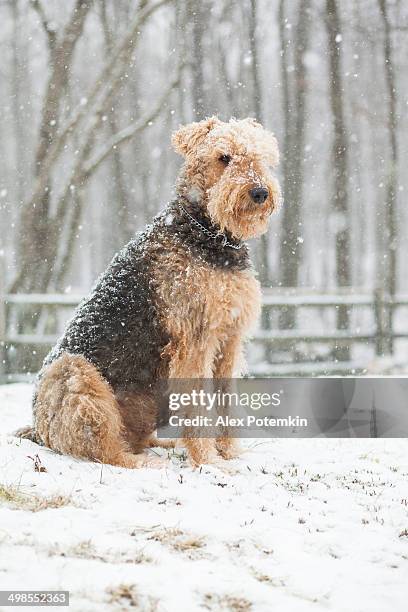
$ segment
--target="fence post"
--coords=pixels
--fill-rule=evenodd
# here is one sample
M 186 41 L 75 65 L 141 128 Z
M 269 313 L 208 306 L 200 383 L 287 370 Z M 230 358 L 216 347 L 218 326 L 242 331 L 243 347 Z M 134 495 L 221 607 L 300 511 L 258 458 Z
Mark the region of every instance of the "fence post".
M 376 351 L 376 356 L 382 356 L 391 353 L 390 346 L 390 340 L 392 343 L 392 317 L 389 316 L 389 310 L 392 306 L 387 301 L 386 297 L 382 288 L 377 288 L 374 293 L 374 310 L 376 326 L 376 335 L 375 339 Z
M 5 281 L 4 258 L 0 252 L 0 384 L 5 380 L 6 370 L 6 313 L 5 290 Z
M 387 293 L 386 298 L 385 312 L 386 330 L 385 335 L 386 351 L 388 355 L 393 355 L 394 351 L 394 295 Z

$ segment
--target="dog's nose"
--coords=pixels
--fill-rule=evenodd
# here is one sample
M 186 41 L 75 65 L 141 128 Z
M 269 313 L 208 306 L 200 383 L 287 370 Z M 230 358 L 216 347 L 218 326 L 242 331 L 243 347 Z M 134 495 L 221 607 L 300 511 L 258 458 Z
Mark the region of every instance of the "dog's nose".
M 263 204 L 268 197 L 269 193 L 267 189 L 263 187 L 258 187 L 250 190 L 249 193 L 250 196 L 253 201 L 258 204 Z

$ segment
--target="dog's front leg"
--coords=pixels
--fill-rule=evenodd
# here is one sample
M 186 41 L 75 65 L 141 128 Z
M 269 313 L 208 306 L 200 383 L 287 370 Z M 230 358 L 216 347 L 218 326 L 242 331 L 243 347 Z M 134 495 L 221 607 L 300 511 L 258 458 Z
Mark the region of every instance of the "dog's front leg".
M 170 356 L 169 371 L 169 376 L 172 393 L 175 389 L 186 393 L 195 386 L 194 382 L 212 379 L 212 367 L 217 346 L 217 338 L 207 338 L 207 342 L 188 342 L 187 339 L 172 344 L 167 351 Z M 185 427 L 185 437 L 182 438 L 181 443 L 187 450 L 190 459 L 193 465 L 197 466 L 202 464 L 215 463 L 219 461 L 214 439 L 206 437 L 204 432 L 198 427 Z M 183 410 L 183 416 L 187 417 L 191 416 L 193 407 L 186 406 Z M 197 414 L 196 407 L 193 414 Z
M 233 390 L 231 387 L 233 375 L 237 376 L 241 372 L 244 362 L 242 352 L 242 341 L 240 333 L 234 333 L 223 342 L 218 353 L 214 368 L 214 378 L 222 379 L 221 387 L 223 392 L 230 392 Z M 216 448 L 219 454 L 225 459 L 232 459 L 237 457 L 242 453 L 242 449 L 237 439 L 231 436 L 231 431 L 229 427 L 225 426 L 222 431 L 222 435 L 216 439 Z

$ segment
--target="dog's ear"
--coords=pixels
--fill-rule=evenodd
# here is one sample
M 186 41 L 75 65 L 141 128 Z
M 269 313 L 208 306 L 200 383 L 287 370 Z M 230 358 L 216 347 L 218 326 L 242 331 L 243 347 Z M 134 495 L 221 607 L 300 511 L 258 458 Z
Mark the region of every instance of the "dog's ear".
M 184 157 L 198 148 L 208 134 L 216 125 L 220 125 L 221 121 L 217 117 L 213 116 L 213 117 L 205 119 L 199 122 L 194 122 L 182 127 L 172 135 L 172 144 L 175 151 Z

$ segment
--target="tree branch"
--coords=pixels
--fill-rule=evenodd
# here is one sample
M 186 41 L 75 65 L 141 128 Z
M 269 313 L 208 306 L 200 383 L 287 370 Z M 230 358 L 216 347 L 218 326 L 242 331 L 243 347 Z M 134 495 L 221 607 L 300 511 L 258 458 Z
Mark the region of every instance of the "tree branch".
M 44 31 L 47 37 L 49 50 L 52 58 L 55 47 L 57 40 L 57 32 L 51 28 L 50 29 L 49 23 L 47 18 L 43 7 L 39 0 L 31 0 L 31 5 L 38 15 L 42 25 Z
M 147 6 L 138 12 L 137 16 L 133 21 L 128 33 L 117 47 L 117 50 L 113 52 L 112 57 L 108 65 L 103 68 L 98 76 L 95 80 L 94 85 L 89 93 L 85 103 L 80 103 L 68 121 L 55 136 L 52 144 L 47 153 L 42 161 L 40 170 L 35 183 L 33 192 L 28 205 L 32 207 L 32 205 L 38 198 L 46 187 L 51 169 L 54 164 L 63 150 L 68 138 L 78 127 L 82 119 L 88 114 L 100 91 L 104 87 L 111 77 L 117 63 L 132 38 L 134 38 L 138 29 L 149 16 L 162 5 L 166 4 L 171 0 L 160 0 L 154 4 Z M 95 114 L 101 113 L 100 109 L 105 106 L 106 100 L 112 93 L 113 85 L 111 81 L 109 94 L 105 95 L 103 102 L 99 107 Z M 115 82 L 120 78 L 116 77 Z
M 112 150 L 128 141 L 141 131 L 160 114 L 162 108 L 169 96 L 171 92 L 179 83 L 180 78 L 179 75 L 168 87 L 153 109 L 140 118 L 139 120 L 128 126 L 112 136 L 86 164 L 84 168 L 84 173 L 87 177 L 94 172 L 97 168 L 108 156 Z
M 28 290 L 34 281 L 39 286 L 38 279 L 29 276 L 30 267 L 36 264 L 39 270 L 43 262 L 49 260 L 48 254 L 49 244 L 46 238 L 48 232 L 51 184 L 51 165 L 47 165 L 44 172 L 44 161 L 49 159 L 49 154 L 52 149 L 57 132 L 61 100 L 64 95 L 75 48 L 83 30 L 84 23 L 94 0 L 76 0 L 68 22 L 64 28 L 61 38 L 53 51 L 51 62 L 51 70 L 47 85 L 42 108 L 38 143 L 35 156 L 34 183 L 34 191 L 30 199 L 26 201 L 22 210 L 20 220 L 20 270 L 11 286 L 13 292 L 21 288 L 21 283 L 26 283 Z
M 77 200 L 78 190 L 82 190 L 86 182 L 111 152 L 114 148 L 123 144 L 147 127 L 147 125 L 157 117 L 162 109 L 164 104 L 172 90 L 178 85 L 183 67 L 180 65 L 178 76 L 167 88 L 154 108 L 133 124 L 125 128 L 110 138 L 107 142 L 93 157 L 89 159 L 89 154 L 93 144 L 96 133 L 95 129 L 90 132 L 85 143 L 81 149 L 76 163 L 66 184 L 58 204 L 56 213 L 53 219 L 53 232 L 59 231 L 57 225 L 65 224 L 65 220 L 69 211 L 69 206 L 73 195 L 75 200 L 75 211 L 72 215 L 70 226 L 70 233 L 71 237 L 75 235 L 75 222 L 81 217 L 82 199 Z M 59 260 L 62 264 L 54 266 L 54 277 L 57 285 L 61 283 L 67 268 L 67 264 L 72 253 L 72 246 L 67 243 Z

